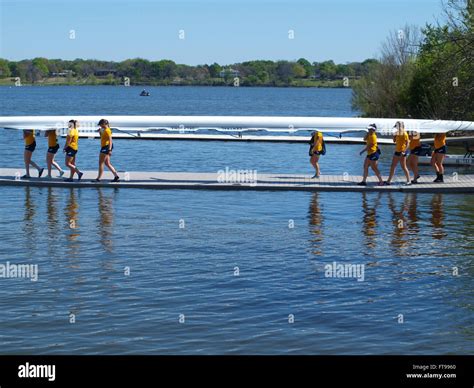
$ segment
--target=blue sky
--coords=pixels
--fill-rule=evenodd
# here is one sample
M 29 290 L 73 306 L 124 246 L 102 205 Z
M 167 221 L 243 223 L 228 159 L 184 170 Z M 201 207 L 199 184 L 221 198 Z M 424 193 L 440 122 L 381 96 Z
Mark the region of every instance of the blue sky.
M 150 0 L 0 0 L 0 57 L 16 60 L 40 56 L 60 59 L 91 58 L 105 60 L 118 60 L 140 57 L 152 60 L 171 59 L 177 62 L 193 65 L 216 62 L 224 64 L 254 59 L 293 60 L 304 57 L 311 61 L 320 61 L 332 59 L 337 63 L 363 60 L 377 55 L 381 43 L 391 30 L 397 30 L 407 24 L 424 25 L 441 15 L 441 0 L 253 0 L 228 1 L 176 0 L 172 1 Z M 179 30 L 184 30 L 184 39 L 179 39 Z M 289 39 L 289 30 L 294 30 L 294 39 Z M 75 39 L 70 39 L 70 30 L 74 30 Z

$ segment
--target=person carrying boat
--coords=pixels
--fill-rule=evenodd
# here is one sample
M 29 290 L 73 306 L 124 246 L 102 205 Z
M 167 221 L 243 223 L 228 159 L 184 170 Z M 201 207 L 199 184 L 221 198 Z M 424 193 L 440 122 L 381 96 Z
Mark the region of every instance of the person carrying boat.
M 71 183 L 76 172 L 78 176 L 78 180 L 81 180 L 83 173 L 77 168 L 76 163 L 76 157 L 78 150 L 78 145 L 79 135 L 78 130 L 79 124 L 77 120 L 70 120 L 68 124 L 68 132 L 65 145 L 63 151 L 66 155 L 65 158 L 65 162 L 66 166 L 70 169 L 70 177 L 64 180 Z
M 99 155 L 99 164 L 98 175 L 95 181 L 99 182 L 103 174 L 104 170 L 104 163 L 113 174 L 114 178 L 112 182 L 119 182 L 119 177 L 117 172 L 111 163 L 111 157 L 113 148 L 112 133 L 111 129 L 110 129 L 108 120 L 104 119 L 101 119 L 98 124 L 100 127 L 99 131 L 101 140 L 101 147 Z
M 33 130 L 23 130 L 23 138 L 25 143 L 24 154 L 24 159 L 26 174 L 21 177 L 24 179 L 30 178 L 30 165 L 34 167 L 38 170 L 38 177 L 41 177 L 44 171 L 44 168 L 40 168 L 32 159 L 32 155 L 35 150 L 36 146 L 35 131 Z
M 367 154 L 364 163 L 364 167 L 363 180 L 357 185 L 362 186 L 366 186 L 369 173 L 369 167 L 373 170 L 375 174 L 379 181 L 378 185 L 383 187 L 384 182 L 382 177 L 378 168 L 378 162 L 381 152 L 378 146 L 377 141 L 376 131 L 377 129 L 376 124 L 370 124 L 367 128 L 369 133 L 363 138 L 366 142 L 366 147 L 359 152 L 361 156 L 365 151 Z
M 413 184 L 417 184 L 420 177 L 418 167 L 418 159 L 421 155 L 422 149 L 421 142 L 421 138 L 419 133 L 415 131 L 411 131 L 409 135 L 409 148 L 410 152 L 407 159 L 407 166 L 413 173 L 414 179 L 410 182 Z
M 320 172 L 319 159 L 321 155 L 325 155 L 326 151 L 322 132 L 318 131 L 314 131 L 312 134 L 310 142 L 309 141 L 310 147 L 309 151 L 310 161 L 311 165 L 315 168 L 315 175 L 312 176 L 312 178 L 320 178 Z
M 444 182 L 444 168 L 443 164 L 445 156 L 447 152 L 446 139 L 446 133 L 440 133 L 435 135 L 434 140 L 434 152 L 432 153 L 431 164 L 434 168 L 438 177 L 432 182 L 440 183 Z
M 386 185 L 390 185 L 396 169 L 398 163 L 400 165 L 405 174 L 406 180 L 406 185 L 411 185 L 410 175 L 408 170 L 406 161 L 407 151 L 409 144 L 409 137 L 405 129 L 404 123 L 400 121 L 397 121 L 394 127 L 397 131 L 393 138 L 393 140 L 396 145 L 396 148 L 392 160 L 389 177 L 385 183 Z
M 64 172 L 59 165 L 55 160 L 55 155 L 59 149 L 59 144 L 58 142 L 56 130 L 49 130 L 45 132 L 45 135 L 48 139 L 48 148 L 46 158 L 48 173 L 47 178 L 52 178 L 51 171 L 52 173 L 52 165 L 59 171 L 59 175 L 61 178 L 64 174 Z

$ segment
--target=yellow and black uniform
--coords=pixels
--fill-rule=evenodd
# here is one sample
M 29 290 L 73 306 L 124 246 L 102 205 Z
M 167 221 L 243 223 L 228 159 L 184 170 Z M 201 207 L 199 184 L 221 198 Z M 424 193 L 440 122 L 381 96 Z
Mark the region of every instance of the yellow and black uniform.
M 66 154 L 66 155 L 70 157 L 74 157 L 77 154 L 78 148 L 79 133 L 77 128 L 70 128 L 68 134 L 69 139 L 70 137 L 70 142 L 68 146 L 65 148 Z
M 110 152 L 113 148 L 113 143 L 111 148 L 110 144 L 112 137 L 112 133 L 111 129 L 108 127 L 104 129 L 101 128 L 100 130 L 101 144 L 101 148 L 100 153 L 107 154 L 111 153 Z
M 24 133 L 25 150 L 32 152 L 34 152 L 34 151 L 36 147 L 35 134 L 34 130 L 25 130 Z
M 446 134 L 444 133 L 439 133 L 441 134 L 436 134 L 434 138 L 434 146 L 435 150 L 434 151 L 435 153 L 446 154 L 447 150 L 446 143 Z
M 395 153 L 395 156 L 406 156 L 407 146 L 409 141 L 409 137 L 407 133 L 405 132 L 402 134 L 398 134 L 394 136 L 394 140 L 396 145 Z
M 315 155 L 324 155 L 324 149 L 323 136 L 322 132 L 318 131 L 313 134 L 311 139 L 310 142 L 310 147 L 309 154 L 310 156 Z
M 56 154 L 59 148 L 59 145 L 57 137 L 56 131 L 49 131 L 48 134 L 48 148 L 47 152 L 49 153 Z
M 421 144 L 421 140 L 420 136 L 417 132 L 416 134 L 410 134 L 409 137 L 410 145 L 409 143 L 410 154 L 420 156 L 421 154 L 422 149 Z
M 377 140 L 377 136 L 375 132 L 376 131 L 370 131 L 366 136 L 365 141 L 366 139 L 367 147 L 367 157 L 369 160 L 376 161 L 379 159 L 381 153 L 378 147 Z

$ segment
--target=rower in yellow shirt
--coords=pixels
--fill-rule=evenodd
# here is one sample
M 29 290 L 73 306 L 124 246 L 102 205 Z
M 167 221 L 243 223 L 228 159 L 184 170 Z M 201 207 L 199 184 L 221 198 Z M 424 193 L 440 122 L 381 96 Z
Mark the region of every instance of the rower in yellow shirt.
M 112 182 L 119 182 L 119 177 L 117 172 L 111 163 L 111 158 L 113 147 L 112 132 L 110 128 L 108 120 L 104 119 L 101 119 L 98 124 L 100 127 L 99 131 L 101 140 L 101 147 L 99 155 L 99 166 L 98 175 L 95 181 L 99 182 L 103 174 L 104 170 L 104 163 L 108 168 L 113 174 L 114 178 Z
M 309 152 L 310 160 L 311 165 L 315 168 L 315 175 L 311 178 L 320 178 L 320 170 L 319 161 L 320 155 L 325 155 L 325 148 L 323 136 L 323 133 L 319 131 L 315 131 L 312 135 L 310 142 L 310 148 Z
M 68 132 L 63 152 L 67 153 L 66 154 L 65 161 L 66 166 L 70 169 L 70 177 L 65 181 L 72 182 L 74 175 L 76 172 L 78 176 L 78 180 L 81 180 L 83 173 L 77 168 L 76 163 L 76 157 L 78 150 L 78 146 L 79 134 L 78 130 L 79 124 L 77 120 L 70 120 L 68 124 Z
M 24 159 L 26 174 L 21 177 L 24 179 L 30 178 L 30 168 L 29 170 L 30 165 L 34 167 L 38 170 L 38 177 L 41 177 L 44 171 L 44 168 L 40 168 L 32 159 L 32 155 L 35 150 L 36 146 L 35 131 L 33 130 L 23 130 L 23 137 L 25 145 L 24 152 Z
M 414 179 L 410 182 L 417 185 L 419 177 L 420 178 L 419 174 L 418 165 L 418 159 L 421 154 L 422 150 L 421 142 L 421 138 L 419 133 L 415 131 L 412 131 L 409 136 L 409 148 L 410 152 L 407 159 L 407 166 L 413 173 Z
M 444 182 L 444 168 L 443 164 L 445 156 L 447 152 L 446 139 L 446 133 L 437 133 L 434 138 L 434 151 L 432 154 L 431 164 L 435 169 L 437 177 L 433 182 L 440 183 Z
M 367 127 L 368 133 L 364 139 L 366 142 L 366 146 L 360 153 L 361 156 L 366 151 L 367 155 L 364 162 L 364 167 L 363 180 L 357 185 L 362 186 L 366 186 L 369 172 L 369 167 L 371 167 L 377 177 L 379 181 L 379 186 L 382 186 L 384 184 L 383 179 L 378 168 L 378 161 L 381 153 L 377 143 L 377 137 L 376 132 L 377 128 L 376 124 L 371 124 Z
M 400 121 L 397 121 L 394 127 L 397 130 L 393 140 L 396 145 L 396 148 L 393 157 L 389 176 L 385 184 L 390 185 L 396 170 L 397 164 L 401 166 L 406 178 L 406 185 L 411 185 L 410 175 L 408 170 L 406 161 L 407 151 L 409 144 L 409 137 L 405 129 L 404 123 Z
M 46 158 L 48 173 L 47 178 L 52 178 L 51 171 L 52 173 L 52 165 L 59 171 L 59 175 L 61 178 L 64 174 L 64 172 L 59 165 L 55 160 L 55 156 L 60 147 L 58 142 L 56 130 L 49 130 L 45 132 L 45 135 L 48 139 L 48 148 Z

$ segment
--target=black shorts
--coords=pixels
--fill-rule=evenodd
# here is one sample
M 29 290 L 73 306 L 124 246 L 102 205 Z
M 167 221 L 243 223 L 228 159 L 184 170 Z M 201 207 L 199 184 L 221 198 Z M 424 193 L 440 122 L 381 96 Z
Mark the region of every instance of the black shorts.
M 55 144 L 57 145 L 53 147 L 49 147 L 47 151 L 47 152 L 52 154 L 56 154 L 59 149 L 59 144 Z
M 443 146 L 434 150 L 435 153 L 441 154 L 445 154 L 447 153 L 447 149 L 446 145 Z
M 34 152 L 36 147 L 36 142 L 35 140 L 32 144 L 25 146 L 25 150 L 32 152 Z
M 107 154 L 109 154 L 111 150 L 108 144 L 107 146 L 105 146 L 100 149 L 100 153 Z M 114 147 L 112 144 L 112 151 Z
M 70 157 L 75 157 L 76 153 L 77 155 L 77 150 L 75 150 L 68 146 L 69 147 L 66 147 L 65 151 L 67 156 Z
M 380 154 L 377 150 L 376 152 L 367 155 L 367 159 L 372 160 L 370 161 L 375 161 L 379 160 Z
M 396 152 L 395 151 L 394 156 L 399 156 L 406 157 L 407 155 L 407 153 L 405 152 Z
M 416 155 L 417 156 L 421 156 L 422 151 L 422 147 L 420 146 L 417 147 L 412 150 L 410 150 L 410 154 Z

